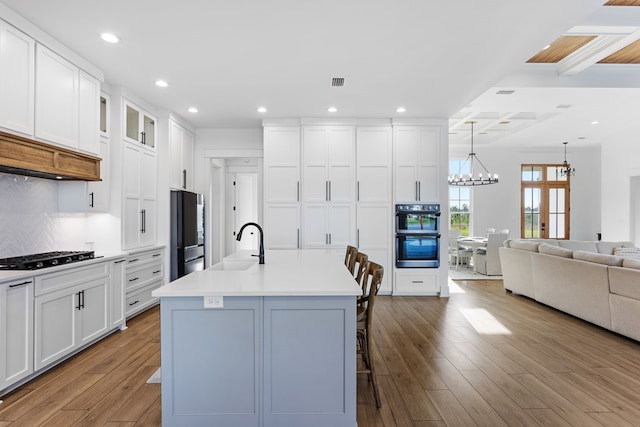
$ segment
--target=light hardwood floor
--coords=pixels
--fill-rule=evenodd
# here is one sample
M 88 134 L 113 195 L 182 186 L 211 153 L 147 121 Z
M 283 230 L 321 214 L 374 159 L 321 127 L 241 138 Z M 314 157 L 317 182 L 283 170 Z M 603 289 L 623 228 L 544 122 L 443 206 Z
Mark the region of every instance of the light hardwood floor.
M 505 292 L 500 281 L 457 281 L 450 298 L 408 297 L 379 297 L 375 309 L 374 330 L 375 360 L 383 407 L 378 410 L 365 375 L 358 377 L 358 427 L 381 426 L 590 426 L 640 426 L 640 344 L 522 297 Z M 0 409 L 0 426 L 160 426 L 160 386 L 145 383 L 159 365 L 159 312 L 157 307 L 131 320 L 126 331 L 117 333 L 5 397 Z

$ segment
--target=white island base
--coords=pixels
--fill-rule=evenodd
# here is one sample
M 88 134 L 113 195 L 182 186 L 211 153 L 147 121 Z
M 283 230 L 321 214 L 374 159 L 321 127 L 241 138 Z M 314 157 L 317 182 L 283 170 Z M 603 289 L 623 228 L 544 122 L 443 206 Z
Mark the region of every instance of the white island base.
M 356 426 L 356 387 L 355 298 L 362 292 L 338 257 L 324 251 L 267 251 L 265 265 L 252 264 L 247 270 L 236 270 L 237 266 L 219 267 L 191 274 L 153 292 L 161 299 L 162 414 L 163 426 L 310 426 Z M 223 303 L 220 308 L 205 308 L 205 298 L 216 305 Z

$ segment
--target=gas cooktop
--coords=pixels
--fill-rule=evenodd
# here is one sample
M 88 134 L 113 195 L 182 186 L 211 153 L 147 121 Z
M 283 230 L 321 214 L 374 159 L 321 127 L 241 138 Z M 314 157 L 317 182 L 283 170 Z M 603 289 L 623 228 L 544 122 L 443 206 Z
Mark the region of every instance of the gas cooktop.
M 49 267 L 71 263 L 95 258 L 94 251 L 57 251 L 14 257 L 10 258 L 0 259 L 0 270 L 31 270 Z

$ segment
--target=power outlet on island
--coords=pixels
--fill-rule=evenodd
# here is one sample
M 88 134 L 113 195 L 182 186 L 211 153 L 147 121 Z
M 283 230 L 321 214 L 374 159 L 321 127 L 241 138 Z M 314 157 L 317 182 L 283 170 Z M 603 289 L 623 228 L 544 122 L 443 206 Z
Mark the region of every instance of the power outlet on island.
M 207 308 L 223 308 L 223 297 L 221 296 L 205 296 L 204 299 L 204 307 Z

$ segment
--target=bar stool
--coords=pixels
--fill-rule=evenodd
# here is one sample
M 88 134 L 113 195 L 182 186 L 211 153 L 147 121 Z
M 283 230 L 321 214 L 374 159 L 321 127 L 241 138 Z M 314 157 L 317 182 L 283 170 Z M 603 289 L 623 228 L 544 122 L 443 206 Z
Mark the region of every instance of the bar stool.
M 356 258 L 358 251 L 356 247 L 349 245 L 346 248 L 344 263 L 347 268 L 350 272 L 353 275 L 355 271 L 355 266 Z
M 371 336 L 374 304 L 376 296 L 381 286 L 384 270 L 382 266 L 376 263 L 369 261 L 367 264 L 367 269 L 362 278 L 362 286 L 365 294 L 357 300 L 358 305 L 357 312 L 357 354 L 360 354 L 364 363 L 364 369 L 356 371 L 359 373 L 366 373 L 368 377 L 368 381 L 372 384 L 377 407 L 381 408 L 381 401 L 375 378 L 375 374 L 371 346 Z
M 368 255 L 362 252 L 358 252 L 355 259 L 354 270 L 353 274 L 355 279 L 358 284 L 363 284 L 362 279 L 367 269 L 368 261 Z M 363 288 L 363 296 L 366 294 Z

